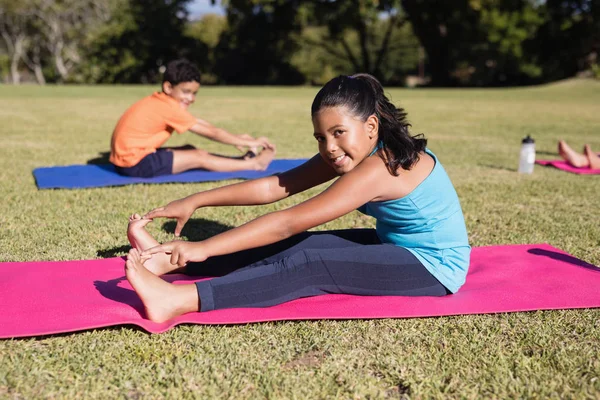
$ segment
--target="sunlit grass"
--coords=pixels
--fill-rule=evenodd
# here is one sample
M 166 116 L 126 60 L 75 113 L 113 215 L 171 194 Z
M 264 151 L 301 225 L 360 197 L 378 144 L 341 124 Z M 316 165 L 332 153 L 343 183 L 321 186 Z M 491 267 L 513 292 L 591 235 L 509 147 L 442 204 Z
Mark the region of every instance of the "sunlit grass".
M 279 398 L 418 398 L 477 397 L 597 398 L 600 391 L 600 310 L 569 310 L 526 313 L 399 320 L 286 322 L 236 326 L 179 326 L 162 335 L 150 335 L 129 326 L 35 339 L 0 341 L 0 398 L 112 398 L 116 397 Z M 556 158 L 556 141 L 562 137 L 578 150 L 587 142 L 600 151 L 600 83 L 592 81 L 569 81 L 542 87 L 516 89 L 438 90 L 389 89 L 391 98 L 407 110 L 415 133 L 426 133 L 431 147 L 450 174 L 461 200 L 472 245 L 547 242 L 593 264 L 600 264 L 600 177 L 573 175 L 537 165 L 531 177 L 516 174 L 520 139 L 528 133 L 535 138 L 539 158 Z M 132 102 L 156 89 L 149 86 L 104 86 L 22 87 L 0 86 L 0 261 L 60 260 L 100 258 L 124 254 L 127 248 L 125 230 L 129 213 L 143 212 L 177 198 L 224 183 L 145 185 L 79 190 L 37 190 L 31 171 L 38 166 L 84 164 L 108 150 L 111 130 L 119 116 Z M 255 88 L 203 87 L 191 112 L 233 132 L 268 136 L 278 144 L 278 157 L 310 157 L 316 150 L 310 119 L 310 105 L 317 88 Z M 188 239 L 199 240 L 276 208 L 292 205 L 316 193 L 316 189 L 278 204 L 261 207 L 199 209 L 184 234 Z M 232 154 L 236 150 L 187 134 L 172 137 L 168 145 L 190 143 L 216 152 Z M 353 213 L 319 229 L 374 225 L 370 218 Z M 161 241 L 172 239 L 173 222 L 155 221 L 148 229 Z

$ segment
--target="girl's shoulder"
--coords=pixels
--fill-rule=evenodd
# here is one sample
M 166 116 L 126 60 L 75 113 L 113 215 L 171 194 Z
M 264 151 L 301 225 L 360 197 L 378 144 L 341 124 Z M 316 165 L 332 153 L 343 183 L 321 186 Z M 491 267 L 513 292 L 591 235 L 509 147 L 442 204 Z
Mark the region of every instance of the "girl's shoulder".
M 437 164 L 437 160 L 434 154 L 429 152 L 424 152 L 415 165 L 409 170 L 405 170 L 401 168 L 396 171 L 396 175 L 390 172 L 386 163 L 385 156 L 379 155 L 375 155 L 369 158 L 368 167 L 373 168 L 374 172 L 373 179 L 377 179 L 383 189 L 381 194 L 376 201 L 383 201 L 399 199 L 405 197 L 411 193 L 425 181 L 433 172 Z

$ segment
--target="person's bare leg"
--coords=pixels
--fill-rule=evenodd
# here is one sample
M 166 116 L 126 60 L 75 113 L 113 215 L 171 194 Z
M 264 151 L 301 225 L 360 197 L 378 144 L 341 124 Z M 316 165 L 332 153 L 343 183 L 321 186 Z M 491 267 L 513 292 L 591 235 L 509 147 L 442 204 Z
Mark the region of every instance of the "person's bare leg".
M 600 158 L 597 153 L 593 152 L 589 144 L 584 145 L 584 153 L 588 159 L 589 163 L 591 169 L 600 169 Z
M 571 165 L 575 167 L 580 168 L 589 166 L 589 161 L 587 157 L 579 153 L 578 153 L 568 146 L 566 142 L 561 139 L 558 144 L 558 151 L 561 157 Z
M 144 305 L 147 318 L 158 323 L 163 322 L 180 315 L 199 310 L 199 300 L 197 290 L 195 284 L 187 284 L 177 285 L 169 283 L 161 279 L 152 273 L 143 265 L 146 260 L 140 256 L 140 252 L 134 248 L 129 251 L 125 265 L 125 273 L 127 279 L 142 301 Z
M 129 223 L 127 231 L 127 237 L 132 247 L 140 251 L 146 250 L 152 247 L 158 246 L 160 243 L 155 239 L 145 230 L 145 226 L 153 220 L 149 219 L 143 218 L 138 214 L 132 214 L 129 219 Z M 170 263 L 170 255 L 163 253 L 161 254 L 155 254 L 145 262 L 145 267 L 154 274 L 159 276 L 168 273 L 176 271 L 179 267 Z
M 238 160 L 245 160 L 250 158 L 254 158 L 259 153 L 248 150 L 244 155 L 238 156 L 233 156 L 223 155 L 211 153 L 210 154 L 214 156 L 231 159 Z
M 172 173 L 178 173 L 192 169 L 200 168 L 212 171 L 227 172 L 243 170 L 265 170 L 275 156 L 275 150 L 264 149 L 261 153 L 254 157 L 247 157 L 240 159 L 219 156 L 211 154 L 203 150 L 173 150 L 173 164 Z

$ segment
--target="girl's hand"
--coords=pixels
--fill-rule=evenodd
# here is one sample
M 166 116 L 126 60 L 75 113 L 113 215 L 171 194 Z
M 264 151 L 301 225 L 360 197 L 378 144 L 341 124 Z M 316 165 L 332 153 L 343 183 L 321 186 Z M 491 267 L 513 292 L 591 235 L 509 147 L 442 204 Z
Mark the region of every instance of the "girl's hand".
M 162 253 L 171 254 L 170 263 L 173 265 L 177 265 L 180 267 L 184 267 L 189 262 L 200 262 L 204 261 L 208 258 L 206 254 L 202 249 L 199 243 L 195 242 L 177 241 L 172 241 L 144 250 L 141 254 L 142 258 L 153 254 Z
M 185 198 L 171 202 L 165 206 L 156 208 L 145 214 L 143 218 L 153 219 L 156 218 L 173 218 L 177 220 L 175 231 L 175 236 L 180 236 L 182 229 L 196 209 L 189 205 Z

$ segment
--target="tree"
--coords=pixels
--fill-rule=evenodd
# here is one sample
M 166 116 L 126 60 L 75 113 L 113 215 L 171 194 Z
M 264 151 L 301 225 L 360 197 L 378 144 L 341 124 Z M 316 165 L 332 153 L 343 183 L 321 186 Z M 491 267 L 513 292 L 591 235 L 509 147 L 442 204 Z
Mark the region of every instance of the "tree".
M 38 37 L 42 39 L 50 55 L 52 62 L 61 81 L 67 81 L 72 71 L 81 61 L 81 45 L 86 34 L 96 25 L 108 21 L 111 9 L 107 0 L 38 0 L 31 11 L 37 19 Z M 39 57 L 40 49 L 33 47 L 33 60 Z
M 304 29 L 299 41 L 301 47 L 292 58 L 292 63 L 307 79 L 312 84 L 321 85 L 337 75 L 343 74 L 347 75 L 366 71 L 376 75 L 380 81 L 387 84 L 396 85 L 404 85 L 406 74 L 417 70 L 419 59 L 419 42 L 413 34 L 409 23 L 405 23 L 401 27 L 394 29 L 390 36 L 387 50 L 377 63 L 373 63 L 372 71 L 365 70 L 360 62 L 354 64 L 349 61 L 350 56 L 348 52 L 353 55 L 360 54 L 360 40 L 357 32 L 349 28 L 343 36 L 344 45 L 338 41 L 331 41 L 328 28 L 324 26 L 310 26 Z M 372 32 L 367 49 L 367 56 L 372 60 L 377 60 L 381 51 L 381 45 L 384 41 L 388 31 L 389 19 L 380 18 L 371 26 Z M 359 60 L 361 56 L 354 59 Z
M 402 79 L 398 75 L 405 70 L 404 60 L 397 57 L 401 52 L 415 66 L 418 46 L 414 37 L 407 29 L 407 21 L 401 9 L 399 0 L 350 0 L 346 1 L 308 0 L 254 0 L 250 1 L 230 0 L 225 3 L 230 30 L 221 35 L 218 73 L 229 83 L 302 83 L 306 81 L 313 83 L 321 83 L 336 74 L 343 73 L 368 72 L 385 81 L 391 78 L 397 83 Z
M 401 4 L 411 23 L 415 34 L 418 38 L 426 53 L 428 62 L 428 71 L 431 77 L 431 84 L 435 86 L 453 86 L 456 82 L 451 73 L 456 67 L 473 44 L 480 40 L 480 34 L 478 30 L 478 14 L 471 6 L 469 0 L 456 0 L 451 2 L 440 0 L 402 0 Z
M 530 84 L 541 80 L 543 73 L 542 69 L 537 62 L 535 52 L 527 51 L 525 46 L 536 37 L 539 26 L 543 23 L 544 18 L 537 1 L 507 0 L 479 0 L 479 2 L 471 2 L 471 6 L 478 12 L 480 37 L 479 41 L 474 43 L 469 55 L 469 62 L 473 71 L 468 78 L 468 84 L 480 86 L 515 84 Z
M 19 83 L 20 79 L 19 65 L 23 63 L 33 71 L 39 84 L 43 84 L 46 80 L 43 70 L 45 65 L 51 63 L 61 81 L 67 81 L 75 67 L 81 62 L 81 46 L 88 32 L 96 26 L 107 20 L 110 16 L 108 4 L 110 0 L 24 0 L 17 3 L 9 0 L 0 0 L 0 31 L 11 59 L 11 75 L 14 83 Z
M 191 57 L 199 64 L 202 74 L 202 78 L 203 83 L 217 83 L 219 78 L 216 66 L 217 60 L 217 48 L 220 42 L 222 34 L 228 30 L 228 26 L 226 17 L 215 14 L 206 14 L 199 20 L 190 22 L 187 26 L 185 32 L 186 36 L 195 40 L 197 48 L 204 47 L 204 50 L 195 51 L 195 57 Z
M 21 80 L 21 75 L 19 66 L 27 49 L 28 37 L 32 24 L 32 14 L 28 2 L 16 3 L 9 0 L 0 0 L 0 34 L 3 38 L 10 62 L 10 78 L 13 84 L 19 84 Z
M 96 30 L 88 42 L 86 57 L 88 61 L 81 71 L 83 79 L 96 82 L 119 83 L 140 82 L 145 83 L 157 81 L 160 75 L 160 68 L 170 60 L 184 56 L 194 56 L 195 43 L 185 37 L 184 31 L 187 20 L 187 12 L 186 7 L 189 0 L 115 0 L 118 4 L 118 11 L 108 23 Z
M 353 70 L 372 74 L 381 79 L 384 78 L 382 68 L 386 58 L 394 48 L 393 34 L 408 22 L 407 18 L 400 6 L 400 2 L 396 0 L 350 0 L 343 2 L 333 2 L 324 0 L 309 3 L 312 5 L 312 14 L 316 23 L 327 27 L 328 34 L 314 44 L 320 46 L 351 64 Z M 356 38 L 357 46 L 353 46 L 350 41 L 352 37 Z
M 528 43 L 527 51 L 535 53 L 544 72 L 544 80 L 551 80 L 562 79 L 574 75 L 578 72 L 592 67 L 594 63 L 598 63 L 598 54 L 600 50 L 600 2 L 592 0 L 573 0 L 569 1 L 547 0 L 541 7 L 545 18 L 534 39 Z
M 304 77 L 290 62 L 291 58 L 298 47 L 296 37 L 301 31 L 303 24 L 303 13 L 305 9 L 300 0 L 231 0 L 225 3 L 229 30 L 223 33 L 217 49 L 217 66 L 219 75 L 225 83 L 240 84 L 296 84 L 304 82 Z

